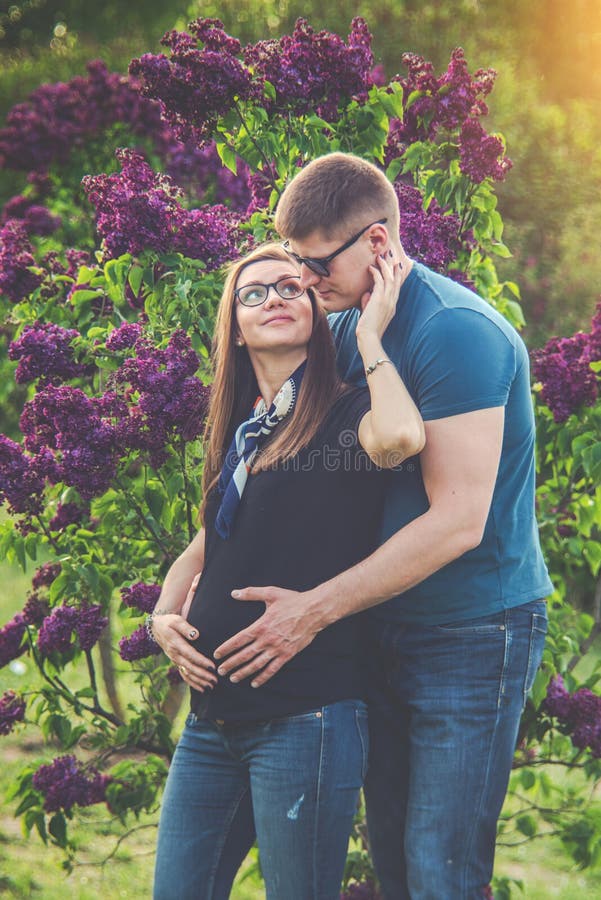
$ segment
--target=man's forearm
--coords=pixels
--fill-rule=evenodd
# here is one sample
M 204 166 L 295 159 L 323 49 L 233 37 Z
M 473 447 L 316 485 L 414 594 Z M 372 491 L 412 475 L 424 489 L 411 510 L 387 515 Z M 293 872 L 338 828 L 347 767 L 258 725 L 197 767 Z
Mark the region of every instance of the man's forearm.
M 423 515 L 415 519 L 394 534 L 369 557 L 309 592 L 309 605 L 321 629 L 340 619 L 384 602 L 416 585 L 433 573 L 478 544 L 480 539 L 470 530 L 452 522 L 449 514 L 441 515 L 430 510 Z

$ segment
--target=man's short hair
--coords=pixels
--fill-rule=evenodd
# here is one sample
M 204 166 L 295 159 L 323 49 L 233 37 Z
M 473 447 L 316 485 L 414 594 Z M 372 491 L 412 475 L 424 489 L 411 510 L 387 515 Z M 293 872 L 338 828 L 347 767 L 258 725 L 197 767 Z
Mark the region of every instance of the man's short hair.
M 328 237 L 345 237 L 371 220 L 387 217 L 390 234 L 399 235 L 399 209 L 397 197 L 392 186 L 383 172 L 374 165 L 352 154 L 335 152 L 312 161 L 301 170 L 286 187 L 279 201 L 275 216 L 275 226 L 281 237 L 288 239 L 301 239 L 317 231 Z

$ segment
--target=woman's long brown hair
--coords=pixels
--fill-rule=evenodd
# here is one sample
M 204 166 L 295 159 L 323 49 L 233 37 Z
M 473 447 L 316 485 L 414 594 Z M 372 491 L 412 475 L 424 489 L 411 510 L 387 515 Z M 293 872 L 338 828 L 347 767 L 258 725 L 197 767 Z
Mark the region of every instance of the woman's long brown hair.
M 230 266 L 217 314 L 212 354 L 214 377 L 205 432 L 205 457 L 203 475 L 203 501 L 199 515 L 203 523 L 207 497 L 219 478 L 223 462 L 236 429 L 240 423 L 248 418 L 259 392 L 257 382 L 246 347 L 236 346 L 236 321 L 234 292 L 240 273 L 249 263 L 263 260 L 292 261 L 280 244 L 268 243 L 254 250 Z M 300 452 L 315 436 L 333 403 L 344 388 L 336 372 L 335 350 L 327 320 L 312 292 L 308 291 L 313 311 L 313 327 L 308 347 L 307 363 L 294 411 L 277 430 L 276 435 L 255 459 L 253 471 L 261 471 L 281 463 Z

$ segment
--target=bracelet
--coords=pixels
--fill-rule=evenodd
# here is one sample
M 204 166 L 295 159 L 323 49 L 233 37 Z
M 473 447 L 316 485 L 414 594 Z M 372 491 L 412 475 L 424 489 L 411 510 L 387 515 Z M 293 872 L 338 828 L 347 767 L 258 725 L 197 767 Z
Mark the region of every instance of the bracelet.
M 387 358 L 380 358 L 376 360 L 376 361 L 366 368 L 365 373 L 366 371 L 366 377 L 373 373 L 378 366 L 384 363 L 389 363 L 393 364 L 391 360 Z
M 168 614 L 168 610 L 154 609 L 146 618 L 144 623 L 146 632 L 149 638 L 152 642 L 156 644 L 158 643 L 154 634 L 153 627 L 153 621 L 156 616 Z

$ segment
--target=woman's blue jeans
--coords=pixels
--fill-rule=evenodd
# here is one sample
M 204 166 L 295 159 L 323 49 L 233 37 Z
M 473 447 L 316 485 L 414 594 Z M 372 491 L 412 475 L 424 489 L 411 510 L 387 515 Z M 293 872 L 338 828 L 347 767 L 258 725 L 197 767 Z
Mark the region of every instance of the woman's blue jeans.
M 366 705 L 360 700 L 344 700 L 306 713 L 262 723 L 224 727 L 190 713 L 173 757 L 162 802 L 155 873 L 154 900 L 226 900 L 238 869 L 256 837 L 268 900 L 338 900 L 351 828 L 367 766 L 368 730 Z
M 497 823 L 507 788 L 522 710 L 541 660 L 547 625 L 545 601 L 533 601 L 497 614 L 455 624 L 433 627 L 391 625 L 373 622 L 372 640 L 364 649 L 374 663 L 369 705 L 370 759 L 365 789 L 371 852 L 386 900 L 480 900 L 492 875 Z

